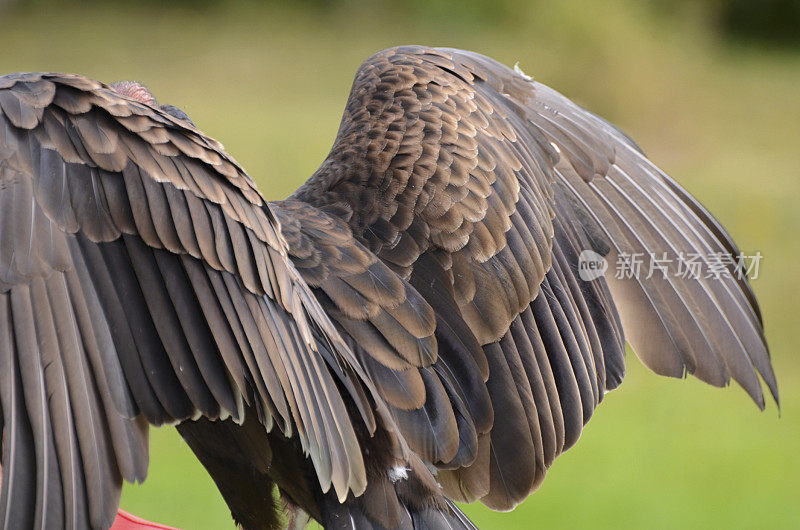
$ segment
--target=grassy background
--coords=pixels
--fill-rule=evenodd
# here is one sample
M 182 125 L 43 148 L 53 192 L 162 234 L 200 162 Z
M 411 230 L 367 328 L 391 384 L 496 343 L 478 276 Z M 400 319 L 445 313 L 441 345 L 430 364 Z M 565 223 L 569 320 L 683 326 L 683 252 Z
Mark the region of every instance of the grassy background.
M 205 132 L 221 140 L 251 174 L 269 199 L 283 198 L 313 172 L 332 143 L 353 75 L 361 61 L 377 50 L 401 43 L 444 45 L 480 51 L 510 65 L 518 60 L 525 71 L 621 126 L 663 167 L 698 197 L 724 222 L 744 251 L 761 251 L 765 258 L 756 285 L 783 397 L 780 416 L 773 405 L 761 414 L 741 390 L 714 390 L 694 381 L 665 380 L 647 372 L 630 353 L 626 383 L 606 398 L 578 444 L 555 463 L 542 489 L 511 514 L 494 514 L 479 506 L 466 507 L 467 513 L 484 528 L 550 527 L 655 528 L 800 528 L 800 420 L 800 361 L 797 354 L 800 243 L 796 234 L 800 225 L 800 52 L 790 49 L 763 49 L 719 37 L 709 3 L 675 2 L 679 9 L 667 10 L 661 1 L 502 2 L 496 11 L 471 4 L 468 10 L 455 10 L 447 1 L 413 2 L 403 9 L 388 3 L 305 3 L 290 8 L 278 3 L 211 4 L 165 8 L 146 2 L 133 7 L 57 7 L 52 1 L 4 10 L 0 0 L 0 71 L 72 71 L 107 81 L 135 79 L 146 83 L 160 100 L 182 107 Z M 189 529 L 232 528 L 226 508 L 206 474 L 173 429 L 153 430 L 151 474 L 143 486 L 125 487 L 122 506 L 145 517 Z

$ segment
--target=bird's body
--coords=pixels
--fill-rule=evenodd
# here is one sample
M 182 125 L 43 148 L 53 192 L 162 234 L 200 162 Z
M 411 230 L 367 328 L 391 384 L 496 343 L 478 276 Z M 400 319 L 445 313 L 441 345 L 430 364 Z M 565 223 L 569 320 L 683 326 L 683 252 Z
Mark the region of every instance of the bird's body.
M 379 52 L 359 68 L 335 145 L 318 171 L 288 200 L 268 203 L 239 166 L 174 107 L 160 107 L 134 84 L 115 89 L 78 76 L 23 74 L 0 77 L 0 395 L 4 432 L 0 528 L 107 528 L 113 520 L 122 480 L 141 481 L 147 472 L 147 425 L 174 424 L 217 483 L 237 522 L 246 530 L 279 527 L 283 501 L 299 527 L 303 511 L 330 528 L 472 528 L 452 502 L 480 500 L 494 509 L 511 509 L 539 485 L 555 457 L 575 443 L 596 405 L 623 380 L 625 339 L 652 370 L 672 377 L 690 373 L 718 387 L 736 379 L 762 408 L 760 375 L 778 400 L 756 300 L 746 280 L 730 263 L 719 278 L 662 276 L 581 279 L 577 265 L 586 249 L 614 264 L 635 252 L 662 255 L 739 253 L 729 236 L 701 205 L 661 171 L 619 130 L 543 85 L 480 55 L 456 50 L 404 47 Z M 284 501 L 272 496 L 276 484 Z

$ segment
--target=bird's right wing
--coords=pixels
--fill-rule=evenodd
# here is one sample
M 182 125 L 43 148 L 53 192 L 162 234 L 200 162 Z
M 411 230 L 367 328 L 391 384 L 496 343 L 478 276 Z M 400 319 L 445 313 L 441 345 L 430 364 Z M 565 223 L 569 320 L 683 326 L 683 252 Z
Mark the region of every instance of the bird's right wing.
M 236 163 L 192 125 L 83 77 L 54 74 L 18 74 L 0 77 L 0 395 L 3 431 L 0 529 L 109 527 L 116 511 L 122 480 L 141 481 L 147 470 L 147 422 L 157 425 L 198 417 L 241 419 L 243 399 L 252 404 L 266 428 L 275 424 L 288 436 L 297 436 L 314 464 L 323 491 L 332 487 L 339 498 L 364 491 L 366 476 L 354 422 L 368 432 L 376 428 L 358 362 L 288 258 L 287 244 L 271 209 Z M 346 400 L 361 412 L 348 412 Z
M 448 495 L 461 500 L 481 500 L 492 508 L 511 509 L 539 485 L 552 461 L 573 444 L 606 391 L 616 387 L 624 376 L 624 334 L 645 364 L 660 374 L 681 377 L 689 373 L 719 387 L 735 379 L 761 407 L 765 406 L 760 375 L 777 401 L 777 387 L 756 302 L 746 278 L 738 278 L 733 263 L 722 264 L 718 277 L 706 277 L 714 253 L 738 254 L 729 236 L 699 204 L 650 162 L 622 132 L 554 91 L 487 57 L 459 50 L 406 46 L 381 51 L 363 63 L 356 76 L 337 138 L 327 159 L 293 197 L 317 206 L 337 205 L 358 240 L 416 288 L 437 313 L 438 358 L 424 383 L 431 399 L 421 410 L 395 412 L 402 431 L 415 451 L 441 468 L 438 479 Z M 644 268 L 639 275 L 617 279 L 613 271 L 591 282 L 580 279 L 578 267 L 583 250 L 592 250 L 614 264 L 628 255 L 667 257 L 666 274 Z M 679 257 L 692 254 L 701 258 L 702 274 L 679 275 Z

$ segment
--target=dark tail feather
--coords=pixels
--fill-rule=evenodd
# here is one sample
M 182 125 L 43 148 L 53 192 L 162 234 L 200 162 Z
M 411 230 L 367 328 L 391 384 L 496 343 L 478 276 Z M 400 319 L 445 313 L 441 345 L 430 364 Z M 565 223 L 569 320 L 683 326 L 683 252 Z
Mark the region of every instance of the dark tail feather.
M 416 512 L 420 515 L 412 515 L 415 529 L 431 529 L 478 530 L 476 525 L 466 516 L 454 502 L 448 499 L 447 506 L 449 509 L 449 514 L 444 511 L 426 510 L 422 512 Z
M 390 529 L 405 530 L 479 530 L 455 504 L 448 499 L 442 508 L 432 507 L 420 508 L 401 502 L 402 512 L 399 525 Z M 329 505 L 323 509 L 323 515 L 322 526 L 327 530 L 391 530 L 376 521 L 367 514 L 362 504 L 358 502 L 347 502 L 341 505 L 334 499 L 329 499 Z

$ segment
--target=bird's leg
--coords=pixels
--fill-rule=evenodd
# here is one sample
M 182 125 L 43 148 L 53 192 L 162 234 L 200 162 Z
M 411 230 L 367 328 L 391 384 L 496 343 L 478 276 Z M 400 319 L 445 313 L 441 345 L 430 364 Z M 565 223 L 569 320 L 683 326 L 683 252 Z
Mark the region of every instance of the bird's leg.
M 282 495 L 282 497 L 284 504 L 284 510 L 287 515 L 288 520 L 286 530 L 304 530 L 310 522 L 310 516 L 303 510 L 289 499 Z

